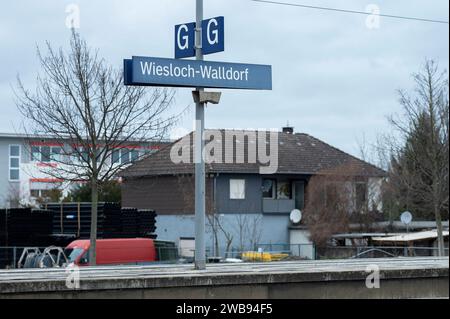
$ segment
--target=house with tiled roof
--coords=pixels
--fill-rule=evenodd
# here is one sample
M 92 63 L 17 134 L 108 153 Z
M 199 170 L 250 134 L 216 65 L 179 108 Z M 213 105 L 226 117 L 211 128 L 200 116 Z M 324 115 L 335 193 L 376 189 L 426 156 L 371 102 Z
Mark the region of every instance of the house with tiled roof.
M 268 132 L 229 130 L 207 130 L 205 135 L 206 181 L 206 209 L 211 230 L 210 249 L 218 239 L 221 243 L 217 246 L 243 247 L 252 244 L 289 244 L 292 240 L 290 230 L 293 225 L 289 215 L 294 209 L 303 210 L 309 181 L 313 175 L 334 173 L 344 167 L 355 175 L 355 183 L 349 191 L 358 193 L 355 199 L 367 197 L 386 175 L 384 171 L 307 134 L 295 133 L 292 128 L 284 128 L 282 132 Z M 132 165 L 120 173 L 122 180 L 122 204 L 126 207 L 135 207 L 143 209 L 155 209 L 158 214 L 157 231 L 159 238 L 173 241 L 194 236 L 194 154 L 193 150 L 194 134 L 192 133 Z M 214 238 L 214 227 L 213 223 L 221 223 L 221 239 Z

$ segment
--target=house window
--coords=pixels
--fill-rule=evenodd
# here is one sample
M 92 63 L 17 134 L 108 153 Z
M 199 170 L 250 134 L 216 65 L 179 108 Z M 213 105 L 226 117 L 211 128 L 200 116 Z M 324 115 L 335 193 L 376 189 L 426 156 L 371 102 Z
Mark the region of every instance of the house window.
M 277 183 L 277 198 L 280 199 L 291 199 L 292 197 L 291 187 L 291 183 L 288 181 L 282 181 Z
M 35 189 L 31 189 L 30 192 L 30 196 L 34 198 L 39 198 L 40 196 L 40 190 Z
M 112 163 L 115 164 L 127 164 L 131 162 L 133 162 L 139 159 L 140 155 L 139 151 L 134 149 L 132 150 L 124 148 L 122 149 L 118 149 L 113 151 L 112 154 Z
M 41 162 L 46 163 L 50 162 L 51 158 L 51 150 L 49 146 L 42 146 L 41 149 Z
M 32 146 L 31 149 L 31 161 L 35 162 L 36 161 L 40 161 L 41 157 L 40 148 L 39 146 Z
M 121 149 L 121 162 L 122 164 L 126 164 L 130 162 L 130 151 L 127 149 Z
M 80 147 L 79 150 L 79 161 L 82 162 L 90 162 L 88 150 L 86 148 L 82 147 Z
M 237 200 L 245 199 L 245 180 L 241 179 L 230 179 L 230 199 L 239 199 Z
M 305 182 L 303 181 L 294 181 L 293 184 L 293 198 L 295 202 L 295 208 L 301 210 L 303 210 L 305 205 Z
M 41 190 L 41 197 L 44 198 L 51 198 L 51 196 L 53 191 L 51 190 Z
M 53 191 L 54 190 L 44 189 L 31 189 L 30 192 L 30 196 L 35 199 L 40 199 L 47 200 L 51 199 Z
M 137 160 L 138 160 L 139 156 L 139 151 L 135 150 L 131 150 L 131 161 L 133 162 Z
M 50 155 L 52 163 L 53 162 L 60 162 L 61 160 L 62 148 L 60 147 L 52 147 L 51 150 L 51 155 Z
M 20 156 L 21 150 L 19 145 L 10 145 L 9 148 L 9 180 L 12 181 L 19 181 L 20 179 Z
M 263 179 L 262 192 L 263 190 L 263 198 L 268 199 L 275 199 L 276 197 L 276 191 L 275 193 L 276 187 L 276 180 L 272 179 Z
M 356 207 L 358 211 L 361 211 L 365 204 L 367 200 L 367 187 L 366 183 L 356 183 L 355 189 L 356 201 Z
M 31 161 L 36 162 L 48 163 L 51 162 L 61 162 L 62 147 L 58 146 L 32 146 L 31 149 Z
M 112 163 L 115 164 L 119 163 L 120 161 L 120 150 L 114 150 L 112 153 Z

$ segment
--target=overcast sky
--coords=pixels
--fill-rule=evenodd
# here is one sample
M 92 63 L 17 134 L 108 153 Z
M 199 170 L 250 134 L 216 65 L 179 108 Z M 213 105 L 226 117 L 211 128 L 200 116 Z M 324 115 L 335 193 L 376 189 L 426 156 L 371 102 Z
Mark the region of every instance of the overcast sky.
M 299 132 L 308 133 L 348 152 L 358 155 L 357 141 L 365 134 L 367 141 L 373 141 L 378 134 L 388 129 L 386 115 L 400 111 L 396 89 L 412 89 L 411 73 L 418 71 L 426 58 L 436 59 L 442 68 L 448 69 L 449 51 L 449 24 L 437 24 L 395 19 L 381 18 L 379 28 L 371 29 L 366 26 L 367 16 L 257 3 L 246 0 L 205 0 L 204 17 L 225 16 L 225 52 L 207 56 L 206 60 L 263 64 L 271 64 L 273 68 L 273 91 L 251 91 L 225 90 L 220 105 L 209 106 L 206 115 L 206 128 L 281 128 L 288 121 Z M 42 46 L 47 39 L 56 47 L 67 46 L 71 31 L 65 27 L 67 5 L 74 3 L 80 7 L 80 33 L 92 47 L 98 48 L 101 55 L 117 68 L 121 68 L 123 59 L 136 55 L 172 58 L 174 49 L 174 25 L 195 20 L 195 0 L 104 0 L 100 1 L 19 0 L 4 2 L 0 11 L 0 132 L 20 132 L 21 117 L 14 104 L 12 90 L 17 74 L 31 87 L 39 69 L 36 56 L 36 45 Z M 392 0 L 388 1 L 362 0 L 280 0 L 288 2 L 362 11 L 370 4 L 378 5 L 382 14 L 410 16 L 448 21 L 449 0 Z M 174 110 L 192 106 L 180 124 L 181 131 L 191 131 L 194 112 L 190 89 L 179 89 Z

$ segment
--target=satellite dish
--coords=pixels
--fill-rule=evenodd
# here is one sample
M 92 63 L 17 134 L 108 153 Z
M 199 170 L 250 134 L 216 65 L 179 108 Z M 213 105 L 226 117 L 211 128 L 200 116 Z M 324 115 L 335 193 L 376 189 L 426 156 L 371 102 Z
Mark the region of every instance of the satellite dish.
M 408 211 L 407 211 L 403 213 L 402 212 L 401 218 L 401 222 L 406 225 L 408 225 L 412 222 L 413 218 L 412 214 Z
M 290 215 L 290 219 L 292 223 L 297 224 L 302 220 L 302 212 L 300 210 L 296 209 L 295 209 L 291 211 Z

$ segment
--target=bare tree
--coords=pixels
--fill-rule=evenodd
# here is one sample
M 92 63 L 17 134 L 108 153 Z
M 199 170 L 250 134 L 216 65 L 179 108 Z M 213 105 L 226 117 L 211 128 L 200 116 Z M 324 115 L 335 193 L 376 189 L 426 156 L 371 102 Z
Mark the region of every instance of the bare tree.
M 361 229 L 370 229 L 376 220 L 383 217 L 378 210 L 380 198 L 372 193 L 377 192 L 369 189 L 372 187 L 369 179 L 363 176 L 357 167 L 351 163 L 347 163 L 337 167 L 320 172 L 309 179 L 304 212 L 304 219 L 310 230 L 312 240 L 316 245 L 324 247 L 333 234 L 348 232 L 353 224 L 359 225 Z
M 436 63 L 432 61 L 427 61 L 422 71 L 414 75 L 416 87 L 414 95 L 409 94 L 405 91 L 399 91 L 400 101 L 403 108 L 403 114 L 399 116 L 391 116 L 390 121 L 399 137 L 398 142 L 389 144 L 391 159 L 389 181 L 386 185 L 386 193 L 391 204 L 399 209 L 408 209 L 423 217 L 434 216 L 437 225 L 439 248 L 440 255 L 444 255 L 444 243 L 442 233 L 442 215 L 448 216 L 449 192 L 449 124 L 448 73 L 440 71 Z
M 219 252 L 219 235 L 220 229 L 218 223 L 220 222 L 219 217 L 214 213 L 212 214 L 206 214 L 207 222 L 207 231 L 211 232 L 211 233 L 213 237 L 213 252 L 215 256 L 218 256 Z
M 38 57 L 44 74 L 38 76 L 36 88 L 33 92 L 26 89 L 19 78 L 16 96 L 18 109 L 28 121 L 25 123 L 26 133 L 50 136 L 52 140 L 61 142 L 61 154 L 52 159 L 60 165 L 43 170 L 50 176 L 66 181 L 75 182 L 86 181 L 91 184 L 92 209 L 91 216 L 91 243 L 89 255 L 91 265 L 96 265 L 97 211 L 99 183 L 115 178 L 116 174 L 125 164 L 114 163 L 111 159 L 113 153 L 132 142 L 139 143 L 159 140 L 166 136 L 168 128 L 173 124 L 175 117 L 165 115 L 173 100 L 174 90 L 166 89 L 124 86 L 122 72 L 111 67 L 73 31 L 69 49 L 66 53 L 63 49 L 54 50 L 48 42 L 45 56 L 38 48 Z
M 330 175 L 316 175 L 311 178 L 308 184 L 308 189 L 304 214 L 304 219 L 310 230 L 311 238 L 314 243 L 319 246 L 325 246 L 330 237 L 337 233 L 347 232 L 349 230 L 350 216 L 350 210 L 348 206 L 349 198 L 350 194 L 346 187 L 347 180 L 343 177 Z
M 206 214 L 207 221 L 207 225 L 208 229 L 212 234 L 214 241 L 213 246 L 214 244 L 214 249 L 216 254 L 218 254 L 220 249 L 220 234 L 222 234 L 225 240 L 225 256 L 228 256 L 231 250 L 233 241 L 234 239 L 234 235 L 229 226 L 227 226 L 224 218 L 221 218 L 220 214 L 213 213 L 211 214 Z
M 261 238 L 262 234 L 262 226 L 261 228 L 262 219 L 261 215 L 245 214 L 237 214 L 234 219 L 235 219 L 233 226 L 235 232 L 238 236 L 239 244 L 238 251 L 242 252 L 246 249 L 254 249 L 259 242 Z
M 214 214 L 207 214 L 207 220 L 208 230 L 211 232 L 214 239 L 214 248 L 216 253 L 219 252 L 220 241 L 221 237 L 220 234 L 222 234 L 225 241 L 225 254 L 228 255 L 232 247 L 233 242 L 236 238 L 238 241 L 238 246 L 236 247 L 241 253 L 247 249 L 253 249 L 260 241 L 262 234 L 262 229 L 261 225 L 262 221 L 262 215 L 237 214 L 233 218 L 230 215 L 228 219 L 223 218 L 220 214 Z
M 254 216 L 249 216 L 249 220 L 247 224 L 246 231 L 248 235 L 248 240 L 249 244 L 252 249 L 256 249 L 257 244 L 259 244 L 262 236 L 262 219 L 263 221 L 262 215 L 252 215 Z
M 9 185 L 7 192 L 4 196 L 4 198 L 8 208 L 19 208 L 26 207 L 28 203 L 26 203 L 24 198 L 23 198 L 21 190 L 19 185 L 15 185 Z
M 239 246 L 237 247 L 240 252 L 244 251 L 246 242 L 247 232 L 246 234 L 247 228 L 248 218 L 247 214 L 237 214 L 234 219 L 235 219 L 235 223 L 233 223 L 233 227 L 235 230 L 238 236 L 238 242 Z
M 224 225 L 223 221 L 219 218 L 217 214 L 214 214 L 214 218 L 216 219 L 218 228 L 223 234 L 225 238 L 226 243 L 225 252 L 225 256 L 229 256 L 230 251 L 232 247 L 232 245 L 234 238 L 233 232 L 229 230 L 229 228 Z
M 364 161 L 373 163 L 373 149 L 369 143 L 367 141 L 366 135 L 364 132 L 359 139 L 358 137 L 356 141 L 357 145 L 359 158 Z

